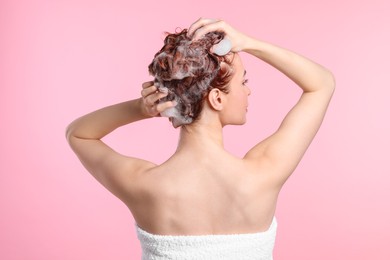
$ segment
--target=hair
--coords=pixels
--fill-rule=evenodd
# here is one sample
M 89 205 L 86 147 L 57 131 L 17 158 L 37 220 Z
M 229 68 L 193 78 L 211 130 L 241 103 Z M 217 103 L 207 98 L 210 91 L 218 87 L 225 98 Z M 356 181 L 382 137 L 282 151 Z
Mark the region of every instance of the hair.
M 173 34 L 167 34 L 162 49 L 156 53 L 152 62 L 148 68 L 151 75 L 155 77 L 154 83 L 160 92 L 168 91 L 168 95 L 160 101 L 162 102 L 175 100 L 177 104 L 173 111 L 166 113 L 165 116 L 172 117 L 172 122 L 175 127 L 186 124 L 189 124 L 198 119 L 199 115 L 202 110 L 204 101 L 211 89 L 216 88 L 228 94 L 228 84 L 231 79 L 233 73 L 232 66 L 232 59 L 228 59 L 228 55 L 222 56 L 218 56 L 210 51 L 211 47 L 220 42 L 226 34 L 223 32 L 210 32 L 200 39 L 195 41 L 187 36 L 187 28 L 180 32 Z

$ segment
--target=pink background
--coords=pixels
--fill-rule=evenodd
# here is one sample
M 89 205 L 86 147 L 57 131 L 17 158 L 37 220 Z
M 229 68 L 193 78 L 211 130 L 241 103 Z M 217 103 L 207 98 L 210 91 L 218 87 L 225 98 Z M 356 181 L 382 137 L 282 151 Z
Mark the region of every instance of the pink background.
M 155 52 L 162 46 L 163 32 L 187 27 L 200 16 L 222 18 L 248 34 L 296 51 L 331 69 L 337 78 L 337 88 L 323 125 L 300 165 L 282 190 L 277 210 L 279 226 L 274 259 L 390 259 L 390 216 L 389 117 L 390 3 L 384 0 L 340 1 L 223 1 L 170 1 L 34 0 L 0 1 L 0 259 L 140 259 L 140 246 L 134 231 L 134 220 L 126 207 L 92 178 L 81 165 L 66 143 L 64 133 L 66 125 L 78 116 L 107 105 L 138 97 L 141 83 L 151 79 L 146 69 Z M 257 141 L 272 133 L 299 96 L 299 89 L 278 71 L 248 55 L 243 55 L 252 91 L 247 124 L 242 127 L 226 127 L 226 147 L 235 154 L 242 155 Z M 174 151 L 178 132 L 172 128 L 166 119 L 155 119 L 124 127 L 105 139 L 118 151 L 161 163 Z

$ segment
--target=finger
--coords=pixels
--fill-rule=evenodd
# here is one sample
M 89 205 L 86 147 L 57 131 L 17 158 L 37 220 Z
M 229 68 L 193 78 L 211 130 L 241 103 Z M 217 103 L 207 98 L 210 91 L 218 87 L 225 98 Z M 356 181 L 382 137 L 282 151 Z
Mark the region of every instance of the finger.
M 151 86 L 150 86 L 141 90 L 141 95 L 142 97 L 146 97 L 151 94 L 156 92 L 157 91 L 157 87 L 153 85 Z
M 158 92 L 159 93 L 155 93 L 150 95 L 145 98 L 145 103 L 148 105 L 153 105 L 160 99 L 168 95 L 168 93 L 164 93 Z
M 192 37 L 191 36 L 195 30 L 199 28 L 200 27 L 201 27 L 202 20 L 205 18 L 200 17 L 199 19 L 189 26 L 191 27 L 188 28 L 187 35 L 188 37 Z
M 215 21 L 217 22 L 210 23 L 200 28 L 195 31 L 192 37 L 192 40 L 196 40 L 200 38 L 210 32 L 215 31 L 224 31 L 223 28 L 224 22 L 222 21 Z
M 153 85 L 154 85 L 154 81 L 147 81 L 149 82 L 145 82 L 142 84 L 142 88 L 144 89 L 149 87 Z
M 170 101 L 162 103 L 156 105 L 156 110 L 160 113 L 164 111 L 169 108 L 175 107 L 177 105 L 176 101 Z
M 199 19 L 190 26 L 187 33 L 187 36 L 191 37 L 193 33 L 199 29 L 207 24 L 208 24 L 218 21 L 214 19 L 199 18 Z

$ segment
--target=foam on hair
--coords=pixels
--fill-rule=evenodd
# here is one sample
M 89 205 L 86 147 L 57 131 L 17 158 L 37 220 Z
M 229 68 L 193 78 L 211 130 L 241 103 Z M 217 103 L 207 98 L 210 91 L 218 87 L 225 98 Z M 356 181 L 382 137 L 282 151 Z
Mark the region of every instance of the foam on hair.
M 155 55 L 153 60 L 149 67 L 149 73 L 155 77 L 154 83 L 160 92 L 168 92 L 167 96 L 159 101 L 162 102 L 175 100 L 178 105 L 165 111 L 161 115 L 170 118 L 174 127 L 191 123 L 198 118 L 202 108 L 204 98 L 212 88 L 218 88 L 227 93 L 227 84 L 231 76 L 231 70 L 220 64 L 224 62 L 231 65 L 225 57 L 216 55 L 210 51 L 211 47 L 223 40 L 224 32 L 210 32 L 200 39 L 195 41 L 187 36 L 187 30 L 185 29 L 180 32 L 175 34 L 168 34 L 164 41 L 164 45 L 160 51 Z

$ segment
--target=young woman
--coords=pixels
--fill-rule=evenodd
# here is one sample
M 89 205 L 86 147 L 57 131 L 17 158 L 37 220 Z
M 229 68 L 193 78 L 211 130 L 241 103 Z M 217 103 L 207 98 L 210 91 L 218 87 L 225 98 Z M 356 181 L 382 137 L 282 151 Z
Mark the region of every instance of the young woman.
M 143 259 L 271 259 L 276 232 L 276 220 L 274 216 L 278 195 L 283 185 L 297 166 L 320 126 L 335 88 L 335 82 L 332 73 L 320 65 L 294 52 L 248 36 L 236 30 L 225 22 L 202 18 L 180 33 L 168 35 L 163 48 L 156 55 L 148 70 L 156 79 L 143 84 L 140 98 L 103 108 L 77 119 L 68 126 L 66 135 L 70 145 L 88 171 L 103 185 L 128 206 L 134 217 L 138 234 L 143 250 Z M 237 158 L 224 150 L 222 128 L 230 124 L 245 124 L 250 90 L 246 85 L 245 70 L 238 52 L 246 52 L 271 65 L 295 82 L 302 90 L 302 96 L 284 119 L 276 132 L 250 149 L 243 158 Z M 144 160 L 121 155 L 102 142 L 101 138 L 121 126 L 160 115 L 168 116 L 174 127 L 180 127 L 180 139 L 175 153 L 165 162 L 159 165 Z M 227 48 L 231 50 L 226 54 L 221 54 L 220 48 Z

